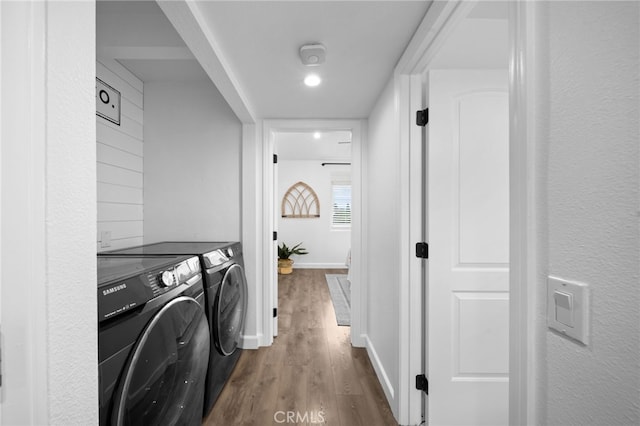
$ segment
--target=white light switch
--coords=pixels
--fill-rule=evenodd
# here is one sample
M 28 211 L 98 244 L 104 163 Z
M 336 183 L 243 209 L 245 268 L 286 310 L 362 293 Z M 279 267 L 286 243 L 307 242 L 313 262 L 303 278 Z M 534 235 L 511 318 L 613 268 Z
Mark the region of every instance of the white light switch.
M 589 289 L 587 284 L 570 281 L 549 275 L 548 280 L 547 321 L 549 327 L 563 334 L 579 341 L 588 345 L 589 303 Z
M 573 319 L 573 295 L 558 291 L 555 291 L 554 294 L 555 308 L 556 320 L 561 323 L 566 325 L 572 327 L 574 326 Z

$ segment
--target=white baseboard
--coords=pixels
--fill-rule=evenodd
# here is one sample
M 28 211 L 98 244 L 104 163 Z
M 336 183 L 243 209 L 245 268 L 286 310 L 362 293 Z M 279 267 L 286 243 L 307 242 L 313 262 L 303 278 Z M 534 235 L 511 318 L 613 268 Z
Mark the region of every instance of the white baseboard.
M 299 263 L 295 262 L 293 266 L 294 269 L 348 269 L 344 263 Z
M 366 348 L 366 344 L 368 339 L 366 334 L 361 334 L 356 336 L 352 334 L 351 343 L 353 347 L 363 348 Z
M 394 394 L 395 396 L 394 388 L 391 383 L 388 377 L 375 348 L 373 344 L 367 335 L 364 336 L 365 346 L 371 362 L 380 383 L 391 407 L 394 405 Z
M 252 336 L 243 335 L 240 340 L 239 345 L 242 349 L 258 349 L 260 345 L 260 337 L 257 335 L 250 335 Z

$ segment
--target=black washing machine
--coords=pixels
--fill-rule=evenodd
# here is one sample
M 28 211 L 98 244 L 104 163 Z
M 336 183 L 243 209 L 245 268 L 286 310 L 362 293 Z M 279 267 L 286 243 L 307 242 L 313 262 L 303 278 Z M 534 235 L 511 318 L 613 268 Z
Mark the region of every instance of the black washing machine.
M 243 332 L 247 307 L 247 285 L 244 270 L 241 242 L 161 242 L 124 249 L 99 254 L 103 256 L 123 255 L 140 256 L 175 255 L 198 255 L 204 275 L 206 300 L 206 311 L 209 322 L 211 343 L 209 366 L 207 373 L 203 417 L 209 413 L 236 364 L 241 352 L 238 346 Z
M 99 403 L 100 425 L 200 425 L 210 346 L 210 334 L 204 311 L 205 303 L 201 270 L 198 257 L 189 256 L 115 257 L 98 257 L 98 324 L 99 380 L 100 384 Z

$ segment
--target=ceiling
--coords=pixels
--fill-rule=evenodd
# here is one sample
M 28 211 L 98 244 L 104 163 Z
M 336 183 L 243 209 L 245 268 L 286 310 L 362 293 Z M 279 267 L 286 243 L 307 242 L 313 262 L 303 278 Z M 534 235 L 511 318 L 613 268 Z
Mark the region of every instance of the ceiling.
M 327 1 L 290 0 L 282 1 L 218 1 L 206 0 L 193 3 L 213 36 L 233 78 L 255 116 L 266 118 L 366 118 L 391 75 L 396 64 L 428 9 L 430 2 L 425 0 Z M 145 82 L 161 80 L 205 80 L 207 76 L 162 11 L 153 1 L 99 1 L 97 7 L 97 55 L 116 59 Z M 325 64 L 315 67 L 303 66 L 298 55 L 299 47 L 307 43 L 322 43 L 327 49 Z M 317 88 L 306 87 L 302 82 L 305 75 L 311 68 L 324 80 Z
M 395 1 L 216 1 L 199 3 L 199 7 L 222 51 L 254 109 L 260 116 L 274 118 L 362 118 L 367 117 L 405 48 L 425 14 L 430 2 L 425 1 Z M 302 64 L 298 55 L 299 48 L 306 43 L 322 43 L 327 49 L 325 64 L 315 67 L 307 67 Z M 320 87 L 310 88 L 303 85 L 304 75 L 311 70 L 324 79 Z
M 318 138 L 314 138 L 314 132 L 277 132 L 274 137 L 274 141 L 279 158 L 283 160 L 316 160 L 332 162 L 349 162 L 351 158 L 351 131 L 321 131 Z
M 198 81 L 210 79 L 162 11 L 154 1 L 98 1 L 96 8 L 96 47 L 98 58 L 115 59 L 144 82 L 159 81 Z

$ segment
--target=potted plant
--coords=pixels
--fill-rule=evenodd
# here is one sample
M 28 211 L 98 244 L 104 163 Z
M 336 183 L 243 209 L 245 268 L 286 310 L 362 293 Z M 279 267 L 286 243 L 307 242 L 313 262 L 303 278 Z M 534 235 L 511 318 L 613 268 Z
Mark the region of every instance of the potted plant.
M 299 246 L 303 243 L 299 243 L 292 247 L 288 247 L 283 241 L 282 245 L 278 246 L 278 272 L 281 274 L 291 274 L 293 270 L 292 266 L 294 262 L 290 257 L 292 255 L 303 255 L 308 254 L 305 248 Z

